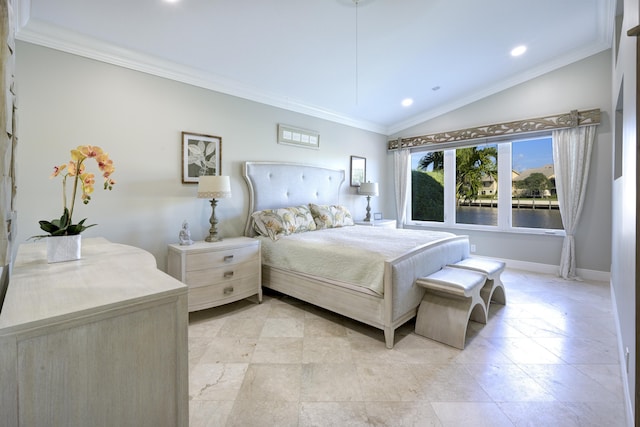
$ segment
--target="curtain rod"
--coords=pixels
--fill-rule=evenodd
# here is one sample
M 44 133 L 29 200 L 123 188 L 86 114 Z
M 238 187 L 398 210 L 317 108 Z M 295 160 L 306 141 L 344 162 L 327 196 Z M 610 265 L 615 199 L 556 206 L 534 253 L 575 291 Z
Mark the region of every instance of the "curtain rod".
M 507 135 L 520 135 L 547 130 L 551 130 L 598 124 L 600 123 L 600 109 L 593 109 L 583 111 L 573 110 L 569 113 L 538 118 L 521 120 L 477 127 L 413 137 L 400 138 L 388 141 L 388 151 L 404 148 L 418 147 L 430 144 L 437 144 L 482 139 Z

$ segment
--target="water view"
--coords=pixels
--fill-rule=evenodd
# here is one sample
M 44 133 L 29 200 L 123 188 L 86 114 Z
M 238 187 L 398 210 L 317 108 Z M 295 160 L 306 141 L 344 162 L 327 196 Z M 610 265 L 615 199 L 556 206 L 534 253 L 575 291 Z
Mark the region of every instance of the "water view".
M 549 209 L 548 207 L 534 209 L 528 208 L 512 209 L 512 226 L 515 227 L 552 229 L 563 229 L 560 211 L 556 208 Z M 462 224 L 497 225 L 498 211 L 497 207 L 461 206 L 456 206 L 456 222 Z

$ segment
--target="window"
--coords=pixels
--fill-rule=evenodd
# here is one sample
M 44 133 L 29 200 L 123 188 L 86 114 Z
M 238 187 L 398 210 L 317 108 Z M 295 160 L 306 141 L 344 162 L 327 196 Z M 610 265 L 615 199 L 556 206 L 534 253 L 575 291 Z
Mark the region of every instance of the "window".
M 552 139 L 549 137 L 541 139 L 514 141 L 511 145 L 512 151 L 512 227 L 519 228 L 563 229 L 555 187 L 555 176 L 553 162 Z
M 419 221 L 444 222 L 444 155 L 444 151 L 435 151 L 426 153 L 412 154 L 412 189 L 411 200 L 412 212 L 411 219 Z
M 498 215 L 497 209 L 498 155 L 497 144 L 492 145 L 461 148 L 455 150 L 456 170 L 456 223 L 463 224 L 497 225 Z
M 492 228 L 510 231 L 525 230 L 563 230 L 555 189 L 555 177 L 553 167 L 552 140 L 550 134 L 543 137 L 461 147 L 435 151 L 416 151 L 412 153 L 412 163 L 411 220 L 417 222 L 439 223 L 451 227 L 456 226 L 482 228 Z

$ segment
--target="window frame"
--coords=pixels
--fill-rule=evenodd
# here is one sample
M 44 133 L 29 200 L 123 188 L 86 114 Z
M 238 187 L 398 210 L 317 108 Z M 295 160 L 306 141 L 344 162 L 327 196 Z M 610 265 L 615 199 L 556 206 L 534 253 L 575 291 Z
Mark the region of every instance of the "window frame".
M 513 164 L 512 160 L 512 144 L 521 141 L 552 138 L 551 132 L 533 136 L 523 136 L 519 138 L 513 138 L 497 140 L 490 140 L 472 143 L 468 142 L 463 143 L 422 146 L 411 150 L 411 155 L 436 151 L 444 151 L 444 222 L 416 220 L 412 219 L 412 195 L 410 190 L 408 193 L 406 209 L 407 225 L 414 227 L 421 227 L 454 229 L 543 235 L 566 236 L 565 229 L 534 228 L 528 227 L 512 227 L 512 186 L 511 173 Z M 498 216 L 497 225 L 465 224 L 456 222 L 455 218 L 456 214 L 455 193 L 456 183 L 456 160 L 455 149 L 481 146 L 489 144 L 497 144 L 498 154 Z M 502 176 L 508 176 L 510 179 L 501 179 Z M 411 181 L 407 187 L 411 188 Z M 411 161 L 408 165 L 411 169 Z

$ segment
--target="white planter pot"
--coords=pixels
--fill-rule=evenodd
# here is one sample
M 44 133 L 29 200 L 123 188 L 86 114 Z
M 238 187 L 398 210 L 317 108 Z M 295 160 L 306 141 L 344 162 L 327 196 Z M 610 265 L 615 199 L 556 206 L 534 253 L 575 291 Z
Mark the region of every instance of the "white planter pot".
M 81 234 L 76 235 L 66 236 L 50 236 L 46 238 L 47 244 L 47 261 L 50 263 L 78 260 L 81 258 Z

